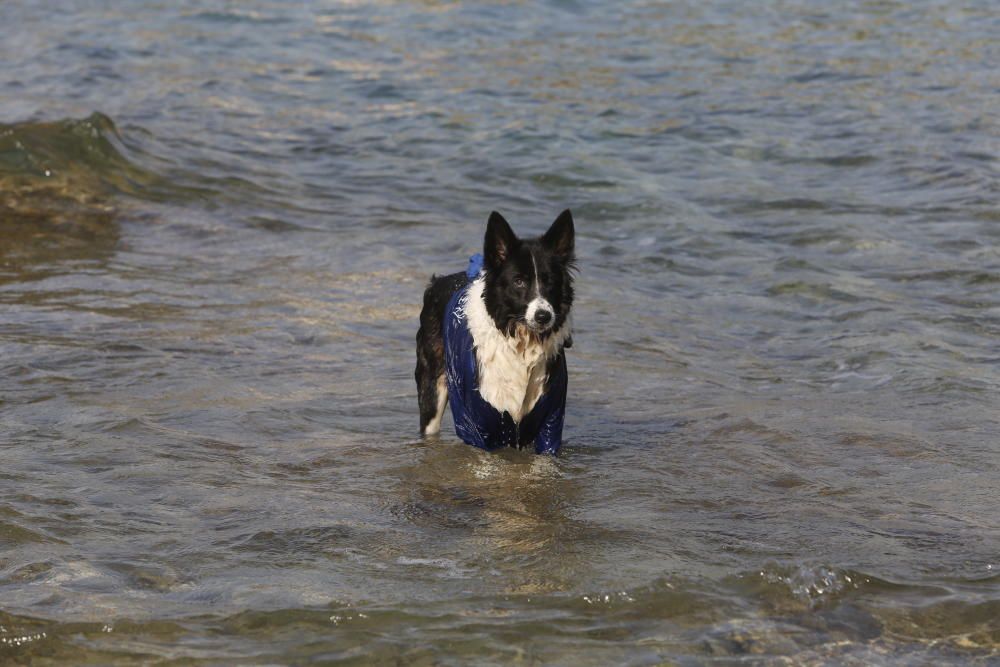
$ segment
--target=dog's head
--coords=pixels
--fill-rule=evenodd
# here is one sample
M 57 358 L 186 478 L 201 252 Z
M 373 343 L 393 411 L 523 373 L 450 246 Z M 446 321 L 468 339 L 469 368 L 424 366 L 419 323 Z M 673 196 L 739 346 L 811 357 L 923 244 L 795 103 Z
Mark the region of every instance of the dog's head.
M 574 268 L 574 224 L 570 211 L 566 210 L 558 216 L 546 233 L 536 239 L 519 239 L 504 218 L 497 212 L 491 213 L 486 232 L 483 251 L 485 274 L 484 296 L 487 311 L 501 331 L 508 335 L 514 335 L 521 326 L 535 336 L 543 338 L 559 330 L 565 323 L 573 301 L 572 272 Z

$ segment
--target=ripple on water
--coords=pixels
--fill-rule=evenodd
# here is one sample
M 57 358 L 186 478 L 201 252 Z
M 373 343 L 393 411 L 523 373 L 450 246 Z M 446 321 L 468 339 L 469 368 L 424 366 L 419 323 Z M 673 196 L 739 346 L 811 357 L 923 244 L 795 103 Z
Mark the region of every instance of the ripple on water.
M 32 523 L 32 519 L 11 507 L 0 505 L 0 544 L 4 544 L 7 548 L 12 549 L 29 544 L 62 544 L 62 540 L 39 531 L 28 528 L 23 525 Z

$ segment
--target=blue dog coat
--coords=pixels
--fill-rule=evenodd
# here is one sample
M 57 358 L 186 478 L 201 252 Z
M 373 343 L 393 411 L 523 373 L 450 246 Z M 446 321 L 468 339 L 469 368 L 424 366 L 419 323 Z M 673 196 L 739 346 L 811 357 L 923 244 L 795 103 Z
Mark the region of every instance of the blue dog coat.
M 567 386 L 567 375 L 565 353 L 561 352 L 548 379 L 546 392 L 540 396 L 530 412 L 516 424 L 508 412 L 501 413 L 484 399 L 479 392 L 477 364 L 472 337 L 461 302 L 469 289 L 469 284 L 453 294 L 445 310 L 443 331 L 448 395 L 457 434 L 465 443 L 487 450 L 532 443 L 538 454 L 557 454 L 561 445 Z M 481 266 L 481 258 L 472 257 L 467 274 L 471 281 L 478 273 Z

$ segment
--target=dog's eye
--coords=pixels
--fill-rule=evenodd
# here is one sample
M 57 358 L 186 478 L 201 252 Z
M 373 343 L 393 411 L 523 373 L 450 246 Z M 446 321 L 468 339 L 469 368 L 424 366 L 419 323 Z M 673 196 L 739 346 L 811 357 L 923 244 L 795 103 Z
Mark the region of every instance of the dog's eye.
M 513 280 L 513 285 L 518 288 L 524 288 L 526 285 L 526 281 L 521 277 L 515 277 Z

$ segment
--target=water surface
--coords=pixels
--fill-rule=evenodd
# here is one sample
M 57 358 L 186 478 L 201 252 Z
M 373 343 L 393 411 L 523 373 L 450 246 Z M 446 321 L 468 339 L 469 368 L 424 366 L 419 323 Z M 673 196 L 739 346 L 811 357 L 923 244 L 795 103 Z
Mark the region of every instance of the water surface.
M 112 9 L 14 0 L 0 9 L 0 435 L 0 662 L 44 664 L 295 664 L 312 661 L 423 664 L 997 664 L 1000 659 L 1000 280 L 998 15 L 992 3 L 780 2 L 311 3 L 130 1 Z M 489 210 L 498 209 L 523 233 L 539 233 L 566 206 L 576 214 L 580 271 L 564 455 L 486 454 L 460 444 L 447 426 L 439 440 L 418 439 L 412 345 L 422 288 L 431 272 L 456 272 L 479 246 Z

